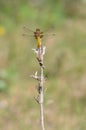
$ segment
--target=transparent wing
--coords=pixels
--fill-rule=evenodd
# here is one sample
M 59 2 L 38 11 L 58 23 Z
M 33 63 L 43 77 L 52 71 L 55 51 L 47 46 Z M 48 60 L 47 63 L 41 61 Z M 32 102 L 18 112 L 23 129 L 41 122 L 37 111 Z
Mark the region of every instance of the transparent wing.
M 23 27 L 24 33 L 21 35 L 25 36 L 34 37 L 34 31 L 33 30 L 28 28 L 28 27 L 24 25 Z M 51 36 L 55 36 L 57 34 L 53 33 L 47 33 L 43 32 L 45 33 L 41 32 L 40 33 L 41 35 L 42 33 L 44 37 Z

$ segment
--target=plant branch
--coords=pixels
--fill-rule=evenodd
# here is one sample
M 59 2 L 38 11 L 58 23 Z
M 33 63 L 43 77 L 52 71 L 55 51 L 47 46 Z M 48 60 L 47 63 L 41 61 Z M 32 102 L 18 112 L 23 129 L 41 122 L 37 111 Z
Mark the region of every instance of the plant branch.
M 44 123 L 44 112 L 43 108 L 44 96 L 44 88 L 43 87 L 45 79 L 44 78 L 44 67 L 45 69 L 43 61 L 43 55 L 44 57 L 46 47 L 44 46 L 39 47 L 41 48 L 33 49 L 36 55 L 37 55 L 37 59 L 40 66 L 41 72 L 39 77 L 37 72 L 37 70 L 35 74 L 30 76 L 31 77 L 39 81 L 39 83 L 37 89 L 38 94 L 37 99 L 35 96 L 35 100 L 37 101 L 38 104 L 39 102 L 40 108 L 40 122 L 42 130 L 45 130 Z

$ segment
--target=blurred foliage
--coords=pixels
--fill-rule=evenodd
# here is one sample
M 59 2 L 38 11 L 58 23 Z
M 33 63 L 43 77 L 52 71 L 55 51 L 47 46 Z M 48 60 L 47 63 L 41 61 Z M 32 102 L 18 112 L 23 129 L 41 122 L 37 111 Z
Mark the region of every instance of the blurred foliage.
M 48 33 L 53 34 L 53 33 L 57 34 L 53 37 L 52 35 L 46 35 L 42 40 L 42 44 L 46 45 L 46 54 L 44 58 L 46 80 L 44 88 L 46 91 L 46 87 L 48 87 L 44 97 L 45 99 L 45 117 L 46 129 L 53 130 L 51 129 L 58 130 L 56 129 L 65 130 L 86 130 L 86 106 L 85 108 L 86 100 L 86 54 L 86 1 L 84 0 L 38 0 L 0 0 L 0 129 L 3 130 L 25 130 L 23 129 L 30 130 L 35 130 L 36 126 L 38 130 L 40 129 L 39 122 L 39 111 L 38 106 L 33 99 L 34 95 L 36 95 L 36 91 L 34 87 L 37 83 L 28 77 L 32 74 L 37 70 L 39 71 L 39 67 L 36 59 L 31 49 L 36 47 L 36 42 L 33 37 L 29 37 L 29 34 L 32 35 L 32 31 L 24 30 L 23 27 L 25 25 L 29 28 L 33 30 L 38 27 L 44 32 L 44 34 Z M 22 34 L 26 33 L 28 35 L 23 38 Z
M 44 0 L 45 1 L 41 0 L 40 1 L 36 0 L 37 1 L 33 0 L 17 0 L 13 1 L 9 0 L 1 0 L 0 3 L 0 23 L 5 25 L 9 28 L 13 27 L 14 25 L 14 27 L 18 24 L 20 24 L 20 22 L 24 22 L 26 19 L 31 25 L 31 21 L 34 25 L 35 22 L 38 26 L 39 25 L 49 28 L 47 27 L 55 27 L 64 21 L 64 19 L 66 16 L 73 17 L 78 16 L 78 11 L 80 10 L 79 5 L 83 5 L 84 3 L 84 1 L 78 0 L 52 0 L 48 1 Z M 34 20 L 34 24 L 33 22 Z
M 17 73 L 13 66 L 10 67 L 6 69 L 2 69 L 0 72 L 0 92 L 9 92 L 9 89 L 11 85 L 12 82 L 12 85 L 15 80 L 17 76 Z

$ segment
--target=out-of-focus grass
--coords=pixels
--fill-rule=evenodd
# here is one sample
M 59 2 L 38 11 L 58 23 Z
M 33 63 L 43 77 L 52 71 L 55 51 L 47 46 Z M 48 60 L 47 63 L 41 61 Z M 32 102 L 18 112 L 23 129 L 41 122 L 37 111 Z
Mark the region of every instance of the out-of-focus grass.
M 38 104 L 35 101 L 33 97 L 37 95 L 36 88 L 37 82 L 28 76 L 32 74 L 37 70 L 39 70 L 39 66 L 32 50 L 30 50 L 36 46 L 36 42 L 33 37 L 23 37 L 22 34 L 24 33 L 23 29 L 23 25 L 26 24 L 33 29 L 37 26 L 41 27 L 45 30 L 47 30 L 51 33 L 56 33 L 55 37 L 51 36 L 48 36 L 42 39 L 42 43 L 46 46 L 46 54 L 44 58 L 45 68 L 46 81 L 44 87 L 45 91 L 47 87 L 47 90 L 44 96 L 45 100 L 44 105 L 45 123 L 46 129 L 53 130 L 51 129 L 58 130 L 56 129 L 65 130 L 86 130 L 86 105 L 85 107 L 86 101 L 86 66 L 86 29 L 85 31 L 86 26 L 86 22 L 85 18 L 77 17 L 79 18 L 66 18 L 63 12 L 62 6 L 61 8 L 59 3 L 57 9 L 54 3 L 54 6 L 52 1 L 49 2 L 52 3 L 52 11 L 47 3 L 44 11 L 42 6 L 45 2 L 39 6 L 34 4 L 35 7 L 32 6 L 28 9 L 28 5 L 24 5 L 17 7 L 18 11 L 14 12 L 13 9 L 11 13 L 10 11 L 11 5 L 8 11 L 9 17 L 8 15 L 3 17 L 0 22 L 4 25 L 6 29 L 6 33 L 0 37 L 0 129 L 3 130 L 24 130 L 40 129 L 39 108 Z

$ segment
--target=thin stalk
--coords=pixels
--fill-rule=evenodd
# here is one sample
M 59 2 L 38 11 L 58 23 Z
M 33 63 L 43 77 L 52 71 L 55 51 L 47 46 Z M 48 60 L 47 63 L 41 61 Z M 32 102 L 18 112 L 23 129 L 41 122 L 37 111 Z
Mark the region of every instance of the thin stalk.
M 34 75 L 31 75 L 31 77 L 35 79 L 39 82 L 38 85 L 37 90 L 38 94 L 36 98 L 35 96 L 35 100 L 37 101 L 38 104 L 39 102 L 40 110 L 40 121 L 41 129 L 44 130 L 45 130 L 44 123 L 44 111 L 43 107 L 44 97 L 44 87 L 43 89 L 44 85 L 43 87 L 45 79 L 44 78 L 44 71 L 43 56 L 44 56 L 46 47 L 44 46 L 39 47 L 41 48 L 33 49 L 36 55 L 37 55 L 37 59 L 40 66 L 40 70 L 41 68 L 40 73 L 40 77 L 37 72 L 37 70 Z
M 45 130 L 44 125 L 44 116 L 43 105 L 43 101 L 44 95 L 43 88 L 44 78 L 43 73 L 44 71 L 42 67 L 41 68 L 41 76 L 40 85 L 42 89 L 40 95 L 40 103 L 39 101 L 40 107 L 40 121 L 42 130 Z
M 44 123 L 44 118 L 43 107 L 43 103 L 40 103 L 40 114 L 41 120 L 40 118 L 41 126 L 42 130 L 45 130 Z

